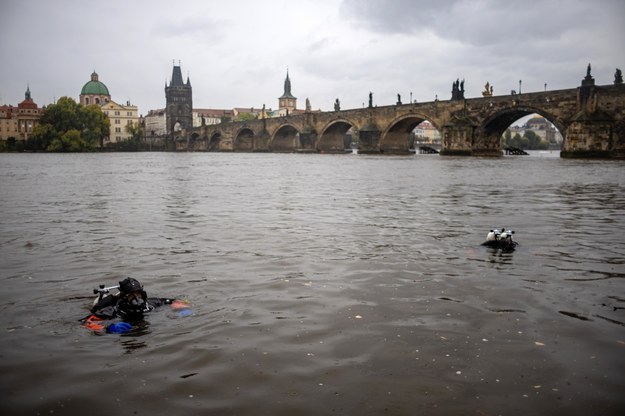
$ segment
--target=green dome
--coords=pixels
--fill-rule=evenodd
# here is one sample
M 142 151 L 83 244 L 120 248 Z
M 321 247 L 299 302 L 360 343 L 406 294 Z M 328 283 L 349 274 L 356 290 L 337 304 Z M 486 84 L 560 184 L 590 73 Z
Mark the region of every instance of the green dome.
M 81 91 L 81 95 L 105 95 L 110 96 L 108 89 L 105 84 L 98 80 L 98 74 L 94 71 L 91 76 L 91 80 L 84 85 Z

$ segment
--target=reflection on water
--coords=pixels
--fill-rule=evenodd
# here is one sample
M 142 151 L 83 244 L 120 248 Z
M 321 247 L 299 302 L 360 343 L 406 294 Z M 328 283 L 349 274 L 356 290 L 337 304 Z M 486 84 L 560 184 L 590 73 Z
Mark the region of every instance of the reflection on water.
M 564 160 L 543 155 L 490 159 L 429 156 L 389 157 L 354 155 L 154 154 L 36 155 L 0 155 L 0 219 L 1 319 L 4 335 L 0 340 L 0 385 L 7 414 L 84 414 L 84 408 L 143 414 L 291 415 L 296 414 L 521 414 L 621 414 L 625 404 L 621 391 L 625 380 L 625 238 L 625 175 L 622 162 Z M 88 312 L 91 291 L 99 284 L 114 284 L 128 275 L 141 280 L 150 296 L 188 298 L 194 311 L 186 317 L 163 306 L 127 334 L 94 336 L 76 322 Z M 481 246 L 489 229 L 503 227 L 514 229 L 519 245 L 512 253 Z

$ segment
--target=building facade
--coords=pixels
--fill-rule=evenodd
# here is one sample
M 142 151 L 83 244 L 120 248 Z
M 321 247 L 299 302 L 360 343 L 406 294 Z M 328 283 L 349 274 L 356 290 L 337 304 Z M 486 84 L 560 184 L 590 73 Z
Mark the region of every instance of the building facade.
M 25 94 L 25 99 L 19 103 L 17 107 L 9 106 L 0 106 L 0 139 L 9 141 L 27 140 L 32 133 L 40 118 L 43 114 L 45 108 L 41 108 L 33 101 L 29 87 L 28 85 Z
M 425 120 L 416 127 L 413 131 L 416 140 L 422 143 L 433 144 L 440 144 L 441 138 L 441 134 L 429 121 Z
M 11 105 L 2 105 L 0 108 L 0 139 L 4 141 L 11 139 L 16 141 L 17 122 L 17 118 L 13 118 L 14 107 Z
M 519 134 L 520 136 L 524 136 L 526 131 L 532 131 L 542 140 L 552 145 L 560 145 L 563 141 L 563 136 L 553 124 L 543 117 L 539 115 L 536 115 L 531 118 L 522 126 L 512 126 L 508 129 L 511 131 L 511 135 Z
M 145 135 L 151 137 L 162 136 L 166 136 L 166 113 L 165 109 L 158 109 L 156 110 L 149 110 L 147 114 L 144 118 L 145 131 Z
M 127 140 L 132 138 L 132 134 L 126 130 L 128 125 L 138 125 L 139 121 L 138 110 L 137 106 L 131 105 L 129 101 L 123 106 L 111 100 L 110 100 L 101 106 L 102 112 L 110 119 L 110 136 L 104 139 L 104 145 L 111 143 L 115 143 Z
M 211 125 L 220 124 L 224 120 L 233 120 L 235 116 L 234 114 L 234 110 L 216 109 L 193 109 L 193 127 L 199 127 L 204 124 L 205 125 Z

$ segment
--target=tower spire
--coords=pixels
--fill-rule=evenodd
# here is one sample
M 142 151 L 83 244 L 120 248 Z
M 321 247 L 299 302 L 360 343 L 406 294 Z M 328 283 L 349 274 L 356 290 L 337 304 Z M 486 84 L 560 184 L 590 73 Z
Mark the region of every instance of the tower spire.
M 279 99 L 279 109 L 286 109 L 288 113 L 288 111 L 292 111 L 296 109 L 296 97 L 293 96 L 291 92 L 291 83 L 288 70 L 288 65 L 287 67 L 286 77 L 284 83 L 284 91 L 283 95 Z
M 284 94 L 285 96 L 289 95 L 288 96 L 292 95 L 291 92 L 291 82 L 289 76 L 288 67 L 287 65 L 286 78 L 284 84 Z
M 182 76 L 181 69 L 180 65 L 176 66 L 174 62 L 174 64 L 172 74 L 172 80 L 171 78 L 170 86 L 179 86 L 184 85 L 183 79 Z

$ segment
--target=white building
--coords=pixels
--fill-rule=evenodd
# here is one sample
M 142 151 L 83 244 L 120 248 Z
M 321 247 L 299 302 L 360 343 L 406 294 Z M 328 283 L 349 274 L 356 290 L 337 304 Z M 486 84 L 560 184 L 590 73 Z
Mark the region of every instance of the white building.
M 115 143 L 129 139 L 133 136 L 127 131 L 126 126 L 133 124 L 138 125 L 139 121 L 137 106 L 133 106 L 128 101 L 125 106 L 123 106 L 111 100 L 101 106 L 102 112 L 110 119 L 110 136 L 104 140 L 104 144 L 111 143 Z
M 202 124 L 202 120 L 204 120 L 205 125 L 211 125 L 220 124 L 223 118 L 227 118 L 231 120 L 234 118 L 234 110 L 214 109 L 193 109 L 193 127 L 200 127 Z
M 166 133 L 166 113 L 165 109 L 159 109 L 155 110 L 150 110 L 144 118 L 145 129 L 145 133 L 146 137 L 164 136 Z

